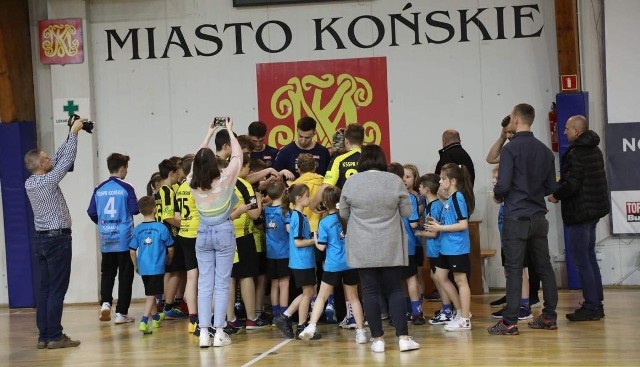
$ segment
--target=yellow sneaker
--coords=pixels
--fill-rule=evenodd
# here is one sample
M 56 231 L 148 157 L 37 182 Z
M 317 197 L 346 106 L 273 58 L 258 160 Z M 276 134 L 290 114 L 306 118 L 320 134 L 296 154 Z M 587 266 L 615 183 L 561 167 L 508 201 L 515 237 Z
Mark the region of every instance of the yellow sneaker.
M 165 320 L 166 316 L 164 312 L 162 312 L 158 313 L 158 314 L 160 318 L 159 320 L 161 321 Z
M 189 334 L 193 334 L 195 331 L 198 324 L 197 322 L 189 322 L 188 327 L 188 332 Z
M 151 334 L 152 332 L 152 331 L 147 324 L 148 323 L 140 322 L 139 327 L 139 331 L 140 331 L 144 334 Z
M 161 320 L 151 320 L 152 322 L 152 327 L 155 328 L 159 328 L 160 326 Z

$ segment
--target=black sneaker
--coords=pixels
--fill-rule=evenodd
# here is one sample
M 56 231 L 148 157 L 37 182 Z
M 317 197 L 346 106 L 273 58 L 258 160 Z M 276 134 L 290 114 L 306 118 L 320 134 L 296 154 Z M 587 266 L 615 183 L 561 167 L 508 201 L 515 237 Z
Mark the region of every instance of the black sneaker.
M 490 306 L 494 308 L 496 308 L 504 306 L 506 303 L 506 295 L 498 299 L 491 302 L 490 301 Z
M 300 340 L 302 340 L 299 335 L 300 335 L 307 325 L 308 324 L 303 324 L 305 325 L 297 325 L 297 329 L 295 335 L 295 339 Z M 322 338 L 322 335 L 316 331 L 313 336 L 309 339 L 307 340 L 318 340 Z
M 545 319 L 543 315 L 541 314 L 536 318 L 532 321 L 528 323 L 528 327 L 535 329 L 555 330 L 558 328 L 557 324 L 555 320 Z
M 501 320 L 494 325 L 488 328 L 487 329 L 488 333 L 492 335 L 516 335 L 520 334 L 518 329 L 517 324 L 511 325 L 506 325 L 503 320 Z
M 600 310 L 591 310 L 587 309 L 583 306 L 582 306 L 573 313 L 566 314 L 567 319 L 571 321 L 597 321 L 601 318 L 600 314 Z
M 505 310 L 505 308 L 504 307 L 499 310 L 493 313 L 492 312 L 492 317 L 498 319 L 503 319 L 503 313 Z
M 295 338 L 296 335 L 295 335 L 293 331 L 292 322 L 290 318 L 283 314 L 283 315 L 274 318 L 274 323 L 279 330 L 284 334 L 286 338 L 291 339 Z
M 226 327 L 224 327 L 223 331 L 228 334 L 235 334 L 239 332 L 240 328 L 236 323 L 237 322 L 231 322 L 227 321 L 227 323 Z
M 606 315 L 605 314 L 603 305 L 601 304 L 598 309 L 599 316 L 602 318 L 605 318 Z
M 413 325 L 422 325 L 426 324 L 426 320 L 422 312 L 419 313 L 421 314 L 413 315 L 411 316 L 410 321 Z

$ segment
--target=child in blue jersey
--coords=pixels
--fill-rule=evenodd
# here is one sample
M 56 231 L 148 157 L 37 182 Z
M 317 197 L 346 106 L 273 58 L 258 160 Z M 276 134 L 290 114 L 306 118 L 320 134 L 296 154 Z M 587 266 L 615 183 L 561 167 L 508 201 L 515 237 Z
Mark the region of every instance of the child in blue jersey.
M 415 234 L 427 238 L 425 251 L 429 260 L 431 270 L 430 275 L 441 297 L 442 306 L 429 321 L 430 324 L 435 325 L 445 324 L 453 319 L 453 311 L 451 301 L 449 297 L 440 284 L 436 276 L 436 266 L 438 258 L 440 254 L 440 239 L 437 233 L 417 230 Z M 427 174 L 420 177 L 419 183 L 419 188 L 421 195 L 425 197 L 427 202 L 424 212 L 425 221 L 429 218 L 440 218 L 442 210 L 444 206 L 443 201 L 446 202 L 447 197 L 438 195 L 443 191 L 439 189 L 440 176 L 434 174 Z
M 316 247 L 321 251 L 326 251 L 326 256 L 324 264 L 324 271 L 318 295 L 315 300 L 316 304 L 323 304 L 336 287 L 343 283 L 345 298 L 350 304 L 357 325 L 356 334 L 356 343 L 365 344 L 368 340 L 364 327 L 364 316 L 362 306 L 358 297 L 358 288 L 359 278 L 357 270 L 349 268 L 346 261 L 344 227 L 338 214 L 338 205 L 340 198 L 341 190 L 333 185 L 325 189 L 322 194 L 322 202 L 328 210 L 327 216 L 320 220 L 316 240 Z M 322 307 L 314 307 L 308 326 L 299 334 L 300 339 L 306 340 L 320 338 L 316 331 L 316 325 L 323 312 Z
M 129 247 L 133 231 L 133 215 L 139 213 L 136 195 L 132 186 L 123 181 L 128 172 L 129 156 L 117 153 L 111 153 L 107 159 L 107 166 L 111 176 L 95 188 L 88 207 L 87 212 L 92 221 L 97 224 L 101 253 L 101 295 L 99 317 L 100 321 L 111 321 L 111 307 L 113 299 L 112 295 L 116 274 L 118 274 L 118 298 L 116 308 L 115 324 L 121 324 L 135 321 L 128 314 L 132 292 L 132 285 L 134 276 L 133 265 L 130 260 Z
M 440 180 L 440 189 L 446 191 L 448 198 L 442 210 L 439 218 L 430 218 L 425 226 L 426 231 L 439 233 L 440 243 L 440 254 L 436 268 L 436 277 L 443 289 L 451 299 L 457 311 L 453 320 L 445 325 L 445 330 L 452 331 L 471 330 L 470 315 L 470 289 L 466 274 L 470 269 L 470 243 L 468 225 L 469 217 L 473 211 L 475 202 L 470 175 L 465 166 L 459 166 L 450 162 L 441 169 Z M 449 271 L 453 272 L 458 291 L 448 278 Z
M 290 216 L 289 208 L 283 208 L 283 196 L 286 195 L 285 190 L 285 184 L 281 181 L 273 181 L 267 185 L 267 194 L 272 201 L 271 205 L 263 207 L 263 212 L 266 236 L 267 273 L 271 281 L 271 301 L 273 314 L 273 318 L 281 316 L 286 309 L 288 304 L 289 296 L 290 268 L 289 270 L 289 234 L 287 230 Z
M 287 198 L 283 204 L 286 208 L 291 203 L 294 207 L 289 219 L 289 265 L 297 287 L 302 288 L 302 294 L 297 297 L 293 301 L 280 317 L 274 319 L 274 322 L 287 338 L 294 338 L 291 317 L 298 310 L 299 321 L 297 330 L 298 334 L 303 331 L 308 314 L 311 300 L 315 293 L 316 278 L 315 273 L 315 254 L 314 249 L 315 241 L 311 236 L 310 225 L 308 220 L 301 211 L 308 206 L 310 201 L 308 185 L 296 184 L 289 187 Z
M 139 325 L 139 330 L 145 334 L 153 333 L 148 325 L 149 317 L 152 317 L 152 327 L 159 327 L 161 320 L 165 318 L 163 313 L 158 314 L 155 305 L 155 295 L 163 293 L 165 265 L 171 264 L 174 252 L 173 245 L 173 239 L 165 224 L 155 221 L 156 209 L 155 199 L 149 196 L 145 196 L 139 200 L 138 205 L 144 221 L 135 227 L 132 239 L 129 245 L 130 255 L 135 271 L 141 275 L 145 288 L 146 300 L 144 314 Z

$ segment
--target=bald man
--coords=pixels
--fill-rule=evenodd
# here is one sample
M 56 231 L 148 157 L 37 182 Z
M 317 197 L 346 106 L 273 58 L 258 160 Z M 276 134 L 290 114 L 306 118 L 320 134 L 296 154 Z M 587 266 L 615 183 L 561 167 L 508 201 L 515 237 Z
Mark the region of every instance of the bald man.
M 581 281 L 584 302 L 575 312 L 565 315 L 571 321 L 596 321 L 604 317 L 602 280 L 595 252 L 595 230 L 598 220 L 608 214 L 610 206 L 608 188 L 604 164 L 603 154 L 599 148 L 600 138 L 594 131 L 590 130 L 587 119 L 583 116 L 578 115 L 570 117 L 567 121 L 564 132 L 570 144 L 570 149 L 562 156 L 562 164 L 560 186 L 553 194 L 548 197 L 548 201 L 554 203 L 561 201 L 562 218 L 566 227 L 565 234 L 576 267 Z
M 471 177 L 473 184 L 475 181 L 475 171 L 473 161 L 467 152 L 462 148 L 461 143 L 460 135 L 458 131 L 451 129 L 443 131 L 442 142 L 443 148 L 439 151 L 440 159 L 436 165 L 435 174 L 439 175 L 442 167 L 448 163 L 454 163 L 458 165 L 465 165 Z

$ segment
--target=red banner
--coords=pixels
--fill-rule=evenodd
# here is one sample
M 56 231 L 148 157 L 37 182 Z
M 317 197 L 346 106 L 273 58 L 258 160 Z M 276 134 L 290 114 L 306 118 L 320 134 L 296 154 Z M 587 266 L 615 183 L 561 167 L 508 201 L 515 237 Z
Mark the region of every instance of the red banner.
M 39 35 L 40 61 L 44 64 L 78 64 L 84 62 L 83 46 L 82 19 L 76 18 L 74 19 L 42 20 L 38 22 L 39 28 Z
M 379 144 L 389 158 L 389 123 L 386 57 L 381 57 L 367 58 L 257 64 L 257 84 L 259 117 L 268 127 L 268 144 L 279 148 L 293 141 L 296 136 L 295 124 L 301 117 L 308 116 L 312 117 L 318 122 L 316 139 L 322 145 L 330 147 L 333 136 L 337 129 L 342 128 L 351 123 L 358 123 L 365 128 L 365 144 L 372 143 Z

